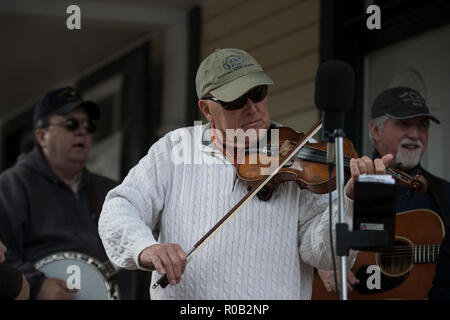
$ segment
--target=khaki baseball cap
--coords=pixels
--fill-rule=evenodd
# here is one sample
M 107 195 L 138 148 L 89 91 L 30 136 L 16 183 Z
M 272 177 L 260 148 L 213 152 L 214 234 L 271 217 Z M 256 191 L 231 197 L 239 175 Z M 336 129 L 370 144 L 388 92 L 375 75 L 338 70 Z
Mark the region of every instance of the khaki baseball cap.
M 196 83 L 197 95 L 199 99 L 210 93 L 218 99 L 225 102 L 230 102 L 240 97 L 255 86 L 273 84 L 272 80 L 263 70 L 253 57 L 243 50 L 230 48 L 224 49 L 217 49 L 204 60 L 199 67 L 196 77 Z

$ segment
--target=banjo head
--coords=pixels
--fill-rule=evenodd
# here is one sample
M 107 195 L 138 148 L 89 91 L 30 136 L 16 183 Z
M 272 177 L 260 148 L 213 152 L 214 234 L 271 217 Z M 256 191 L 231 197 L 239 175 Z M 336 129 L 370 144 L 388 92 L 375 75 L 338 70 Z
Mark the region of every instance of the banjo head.
M 77 252 L 59 252 L 47 256 L 41 259 L 34 264 L 36 269 L 44 273 L 47 277 L 56 278 L 66 281 L 69 287 L 71 286 L 77 288 L 78 292 L 72 294 L 74 300 L 114 300 L 119 299 L 119 292 L 117 284 L 109 279 L 103 263 L 88 255 Z

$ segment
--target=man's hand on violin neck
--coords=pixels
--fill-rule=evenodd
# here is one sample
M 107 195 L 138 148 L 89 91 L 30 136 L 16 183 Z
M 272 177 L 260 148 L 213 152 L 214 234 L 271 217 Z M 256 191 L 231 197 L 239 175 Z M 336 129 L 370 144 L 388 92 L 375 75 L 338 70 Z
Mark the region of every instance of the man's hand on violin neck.
M 354 182 L 358 180 L 359 175 L 366 174 L 386 174 L 386 169 L 393 158 L 393 154 L 385 154 L 381 159 L 377 158 L 378 159 L 373 160 L 366 156 L 359 158 L 355 158 L 351 159 L 350 164 L 351 177 L 346 186 L 345 189 L 347 196 L 351 199 L 353 199 L 354 193 Z
M 166 274 L 168 280 L 171 285 L 176 285 L 181 281 L 181 277 L 184 272 L 186 265 L 186 255 L 185 253 L 178 244 L 170 243 L 166 243 L 164 244 L 157 244 L 149 246 L 140 253 L 139 260 L 140 265 L 151 270 L 156 270 L 161 275 Z

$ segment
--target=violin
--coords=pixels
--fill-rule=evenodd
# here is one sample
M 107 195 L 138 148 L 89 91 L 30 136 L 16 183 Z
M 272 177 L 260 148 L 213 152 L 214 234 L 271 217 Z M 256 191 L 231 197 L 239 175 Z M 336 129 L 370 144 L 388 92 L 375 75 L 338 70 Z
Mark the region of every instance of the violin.
M 386 168 L 386 173 L 390 174 L 393 178 L 397 180 L 398 184 L 409 189 L 407 196 L 409 200 L 415 192 L 416 193 L 421 194 L 426 192 L 429 186 L 429 182 L 421 175 L 417 174 L 413 177 L 407 174 L 399 169 L 390 168 Z
M 328 192 L 329 177 L 327 159 L 327 142 L 319 142 L 315 143 L 307 142 L 288 164 L 281 168 L 278 172 L 266 185 L 264 200 L 268 200 L 273 191 L 281 183 L 288 181 L 295 181 L 300 188 L 307 189 L 314 193 L 323 194 Z M 237 166 L 237 176 L 243 183 L 252 187 L 265 177 L 263 173 L 268 171 L 269 167 L 272 163 L 279 163 L 281 158 L 285 156 L 305 135 L 287 127 L 280 127 L 278 132 L 278 141 L 268 141 L 267 146 L 246 152 L 244 161 Z M 343 147 L 344 155 L 344 166 L 349 173 L 350 158 L 358 158 L 358 154 L 352 143 L 349 139 L 344 139 Z M 333 190 L 335 187 L 335 177 L 336 179 L 335 167 L 332 170 L 332 178 Z M 259 152 L 256 158 L 254 152 Z M 257 164 L 253 159 L 257 158 Z
M 255 154 L 251 148 L 245 155 L 245 161 L 237 166 L 237 176 L 242 182 L 250 187 L 249 193 L 243 198 L 221 219 L 186 253 L 187 263 L 210 241 L 249 200 L 256 195 L 266 186 L 269 190 L 269 196 L 280 183 L 288 181 L 296 181 L 300 188 L 305 188 L 315 193 L 328 193 L 329 174 L 326 156 L 327 142 L 312 143 L 308 142 L 320 129 L 322 125 L 320 119 L 306 134 L 297 132 L 292 129 L 285 127 L 276 128 L 279 130 L 279 141 L 268 141 L 267 146 L 256 150 L 257 154 L 257 161 L 250 161 Z M 416 191 L 427 191 L 419 177 L 410 177 L 399 170 L 387 169 L 387 172 L 402 183 L 411 187 Z M 344 167 L 349 168 L 351 158 L 359 157 L 350 140 L 344 138 Z M 159 285 L 164 288 L 168 285 L 167 275 L 163 275 L 151 288 L 155 289 Z M 335 170 L 333 170 L 332 178 L 335 185 Z
M 319 142 L 315 143 L 307 142 L 294 158 L 288 164 L 281 168 L 278 172 L 266 185 L 262 200 L 268 200 L 272 194 L 273 190 L 277 188 L 279 184 L 288 181 L 295 181 L 299 187 L 307 189 L 314 193 L 323 194 L 329 192 L 329 178 L 327 156 L 327 142 Z M 252 187 L 261 181 L 265 176 L 263 175 L 264 169 L 269 169 L 270 164 L 279 162 L 278 160 L 285 156 L 290 149 L 298 143 L 305 135 L 287 127 L 279 127 L 279 143 L 268 140 L 267 146 L 246 152 L 244 161 L 237 168 L 237 177 L 245 184 Z M 428 185 L 427 181 L 420 174 L 412 177 L 398 169 L 387 168 L 386 173 L 392 175 L 397 182 L 410 190 L 409 194 L 412 195 L 412 192 L 422 193 L 426 192 Z M 343 145 L 344 161 L 344 167 L 349 178 L 350 158 L 359 158 L 358 154 L 352 143 L 349 139 L 344 139 Z M 333 168 L 331 176 L 333 189 L 335 189 L 335 178 L 336 180 L 335 168 Z M 251 161 L 252 156 L 257 162 Z M 259 152 L 256 158 L 254 152 Z

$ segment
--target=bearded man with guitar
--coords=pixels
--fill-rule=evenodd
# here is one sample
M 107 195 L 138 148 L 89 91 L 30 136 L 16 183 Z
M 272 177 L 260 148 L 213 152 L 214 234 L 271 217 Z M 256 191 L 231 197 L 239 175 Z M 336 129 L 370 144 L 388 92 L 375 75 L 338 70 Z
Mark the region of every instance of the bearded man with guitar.
M 435 176 L 422 168 L 420 162 L 428 143 L 430 120 L 440 125 L 439 120 L 430 113 L 423 97 L 414 89 L 403 87 L 386 89 L 376 98 L 372 107 L 369 136 L 375 149 L 373 157 L 376 158 L 389 153 L 395 155 L 389 166 L 399 169 L 411 176 L 422 175 L 428 185 L 426 192 L 413 194 L 405 187 L 397 186 L 397 208 L 395 249 L 391 254 L 359 253 L 353 269 L 348 271 L 349 299 L 416 299 L 427 298 L 435 272 L 435 264 L 440 250 L 440 246 L 449 222 L 450 182 Z M 334 291 L 333 271 L 318 270 L 321 282 L 316 275 L 313 291 L 313 299 L 325 299 L 335 297 L 327 292 Z M 380 290 L 365 290 L 365 282 L 357 276 L 363 274 L 363 267 L 372 263 L 380 267 L 382 277 Z

